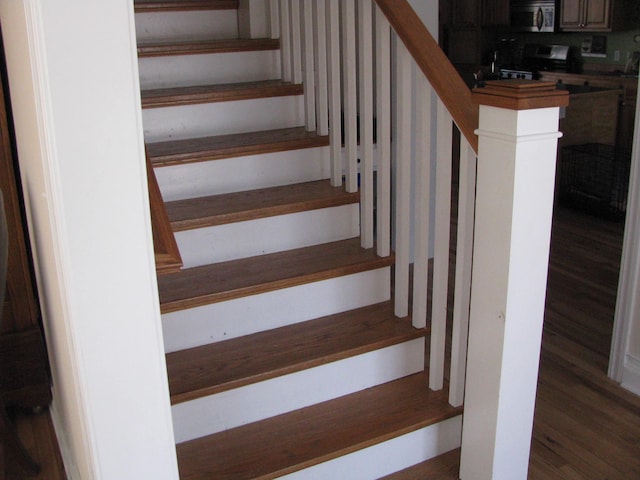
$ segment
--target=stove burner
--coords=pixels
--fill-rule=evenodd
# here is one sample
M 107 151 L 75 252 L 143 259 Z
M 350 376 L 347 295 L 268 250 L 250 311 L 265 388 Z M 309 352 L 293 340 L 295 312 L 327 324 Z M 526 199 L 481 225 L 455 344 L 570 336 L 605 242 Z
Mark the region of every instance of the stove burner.
M 500 79 L 520 79 L 533 80 L 533 72 L 528 70 L 506 69 L 500 69 L 499 73 L 500 75 Z

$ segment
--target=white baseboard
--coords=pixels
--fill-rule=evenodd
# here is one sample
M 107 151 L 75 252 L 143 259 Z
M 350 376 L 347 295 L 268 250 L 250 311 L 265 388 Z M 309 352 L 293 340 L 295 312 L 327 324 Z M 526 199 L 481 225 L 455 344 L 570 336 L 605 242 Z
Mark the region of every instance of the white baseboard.
M 626 389 L 637 395 L 640 395 L 640 358 L 630 354 L 627 354 L 625 360 L 622 379 L 621 386 Z

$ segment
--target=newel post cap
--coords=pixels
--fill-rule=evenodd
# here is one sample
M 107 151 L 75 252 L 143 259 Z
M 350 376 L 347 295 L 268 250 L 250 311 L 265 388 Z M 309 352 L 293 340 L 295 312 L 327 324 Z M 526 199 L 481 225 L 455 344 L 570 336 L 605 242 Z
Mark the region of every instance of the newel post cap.
M 555 89 L 555 83 L 542 81 L 514 79 L 510 80 L 487 81 L 485 87 L 472 89 L 472 100 L 477 104 L 515 110 L 524 110 L 555 107 L 565 107 L 569 105 L 569 95 L 567 91 Z

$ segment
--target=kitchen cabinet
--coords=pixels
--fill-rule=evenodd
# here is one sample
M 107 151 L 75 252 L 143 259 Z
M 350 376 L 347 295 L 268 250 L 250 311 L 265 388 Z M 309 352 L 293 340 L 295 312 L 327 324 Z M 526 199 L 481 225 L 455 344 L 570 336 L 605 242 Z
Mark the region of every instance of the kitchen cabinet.
M 635 121 L 635 114 L 638 84 L 638 79 L 623 77 L 592 72 L 588 74 L 569 74 L 561 72 L 542 72 L 541 80 L 557 82 L 559 80 L 566 84 L 581 85 L 587 82 L 594 87 L 613 89 L 619 91 L 619 107 L 617 123 L 616 145 L 621 148 L 630 151 L 632 147 Z M 571 109 L 571 103 L 567 108 Z
M 609 32 L 633 27 L 633 23 L 637 18 L 637 8 L 632 3 L 638 0 L 562 0 L 560 4 L 560 10 L 559 29 L 563 31 L 598 32 Z
M 482 5 L 482 27 L 490 27 L 509 26 L 510 22 L 510 4 L 509 0 L 483 0 Z
M 451 24 L 454 29 L 462 28 L 464 29 L 479 27 L 479 15 L 478 2 L 475 0 L 453 0 L 452 5 L 452 15 Z

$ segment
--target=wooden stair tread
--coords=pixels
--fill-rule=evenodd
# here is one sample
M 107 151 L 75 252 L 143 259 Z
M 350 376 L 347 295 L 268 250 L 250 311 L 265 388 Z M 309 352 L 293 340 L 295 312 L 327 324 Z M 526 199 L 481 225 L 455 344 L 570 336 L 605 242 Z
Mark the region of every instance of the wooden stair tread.
M 180 105 L 184 105 L 242 100 L 294 95 L 300 95 L 304 92 L 302 84 L 296 84 L 279 80 L 263 80 L 263 81 L 179 87 L 145 90 L 141 92 L 142 108 L 153 108 Z
M 166 11 L 211 10 L 237 10 L 239 5 L 239 0 L 135 0 L 134 7 L 136 13 Z
M 460 467 L 460 449 L 458 448 L 429 460 L 390 475 L 384 477 L 378 480 L 414 480 L 419 479 L 458 480 Z
M 181 200 L 167 203 L 166 207 L 173 231 L 180 231 L 232 223 L 323 208 L 333 207 L 355 203 L 359 201 L 359 193 L 346 193 L 342 187 L 331 187 L 329 180 L 321 180 L 296 184 L 218 195 Z
M 275 50 L 280 48 L 279 39 L 263 38 L 255 39 L 220 39 L 198 40 L 171 42 L 150 42 L 138 44 L 137 51 L 140 58 L 148 57 L 171 55 L 182 55 L 203 54 L 271 50 Z
M 462 409 L 451 407 L 447 402 L 447 389 L 434 392 L 429 390 L 427 374 L 420 373 L 359 392 L 247 425 L 177 445 L 177 451 L 181 480 L 228 479 L 263 479 L 281 476 L 396 437 L 436 423 L 461 413 Z
M 167 354 L 167 365 L 172 404 L 178 403 L 299 371 L 425 336 L 425 329 L 417 329 L 412 326 L 410 318 L 399 319 L 394 314 L 392 301 L 350 311 L 225 341 Z
M 393 257 L 378 257 L 373 249 L 364 249 L 360 247 L 360 238 L 351 239 L 265 255 L 187 269 L 160 277 L 158 281 L 161 307 L 161 311 L 165 313 L 289 287 L 385 267 L 392 264 Z
M 187 139 L 148 143 L 146 147 L 151 162 L 155 167 L 173 165 L 192 162 L 214 160 L 249 155 L 280 152 L 289 150 L 329 146 L 329 136 L 320 136 L 314 131 L 310 132 L 304 127 L 289 128 Z

